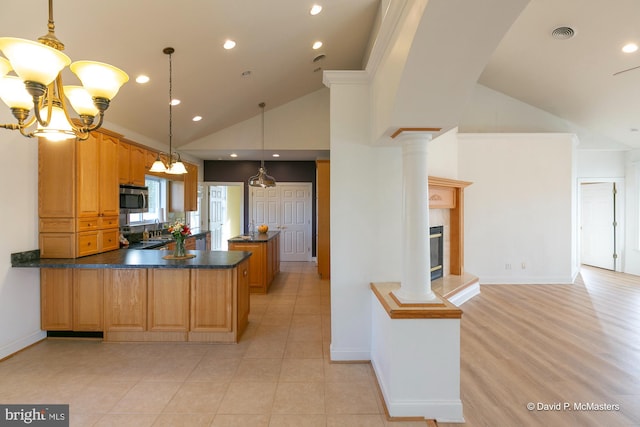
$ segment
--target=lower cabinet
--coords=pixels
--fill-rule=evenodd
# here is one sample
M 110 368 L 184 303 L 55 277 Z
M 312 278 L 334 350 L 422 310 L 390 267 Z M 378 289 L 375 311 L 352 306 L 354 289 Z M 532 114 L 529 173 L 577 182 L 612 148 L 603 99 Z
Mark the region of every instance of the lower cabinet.
M 245 242 L 229 241 L 229 251 L 242 251 L 251 252 L 252 256 L 249 259 L 249 275 L 248 279 L 249 283 L 249 288 L 252 293 L 267 293 L 271 284 L 275 277 L 280 271 L 280 237 L 277 235 L 269 240 L 260 242 L 248 241 Z
M 230 269 L 151 269 L 139 268 L 119 269 L 115 268 L 95 269 L 41 268 L 41 329 L 49 331 L 103 331 L 104 341 L 168 341 L 237 342 L 248 324 L 249 304 L 249 259 Z

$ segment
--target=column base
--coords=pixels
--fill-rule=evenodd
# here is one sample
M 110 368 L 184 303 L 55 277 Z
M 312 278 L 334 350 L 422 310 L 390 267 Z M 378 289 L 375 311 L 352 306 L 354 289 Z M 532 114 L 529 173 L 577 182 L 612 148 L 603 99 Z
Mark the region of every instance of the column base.
M 400 306 L 426 306 L 424 307 L 433 306 L 441 306 L 445 304 L 442 301 L 433 291 L 419 295 L 407 295 L 406 293 L 402 292 L 402 288 L 389 292 L 392 299 Z

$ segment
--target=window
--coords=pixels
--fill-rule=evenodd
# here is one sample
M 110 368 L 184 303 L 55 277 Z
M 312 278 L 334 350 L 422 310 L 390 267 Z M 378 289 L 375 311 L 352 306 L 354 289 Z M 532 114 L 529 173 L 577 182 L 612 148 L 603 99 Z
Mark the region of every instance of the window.
M 152 222 L 165 222 L 164 214 L 166 210 L 167 202 L 167 181 L 166 179 L 149 176 L 146 176 L 145 183 L 149 190 L 149 207 L 148 212 L 144 213 L 129 214 L 129 224 Z
M 202 185 L 198 185 L 197 194 L 197 210 L 188 213 L 188 223 L 192 229 L 198 229 L 202 227 L 201 220 L 201 213 L 202 193 L 203 189 Z

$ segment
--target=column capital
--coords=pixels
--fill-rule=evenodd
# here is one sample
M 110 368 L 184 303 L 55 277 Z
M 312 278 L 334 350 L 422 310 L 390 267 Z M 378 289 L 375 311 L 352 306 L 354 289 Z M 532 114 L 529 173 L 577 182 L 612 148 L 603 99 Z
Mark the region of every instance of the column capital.
M 391 136 L 392 139 L 395 139 L 399 137 L 404 137 L 409 135 L 413 136 L 420 135 L 429 135 L 430 140 L 433 136 L 433 135 L 441 132 L 442 128 L 432 127 L 408 127 L 406 128 L 398 128 Z

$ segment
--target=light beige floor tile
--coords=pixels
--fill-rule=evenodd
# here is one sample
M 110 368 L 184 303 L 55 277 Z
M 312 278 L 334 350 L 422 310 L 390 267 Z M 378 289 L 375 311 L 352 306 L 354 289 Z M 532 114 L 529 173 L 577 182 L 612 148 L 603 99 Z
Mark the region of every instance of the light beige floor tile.
M 182 383 L 176 382 L 139 382 L 127 392 L 119 402 L 112 408 L 111 413 L 160 413 L 174 395 Z
M 171 400 L 165 407 L 163 413 L 208 413 L 215 414 L 220 403 L 227 389 L 228 385 L 224 383 L 196 382 L 186 382 L 180 387 Z
M 104 414 L 97 422 L 94 426 L 97 427 L 151 427 L 157 417 L 157 414 Z
M 385 427 L 385 418 L 381 415 L 328 415 L 326 426 L 329 427 Z M 399 427 L 406 427 L 404 423 L 393 423 Z M 425 427 L 424 422 L 422 427 Z
M 327 382 L 361 382 L 372 381 L 374 378 L 372 369 L 370 363 L 334 363 L 325 359 L 325 378 Z
M 324 383 L 301 382 L 285 383 L 280 382 L 277 388 L 272 411 L 275 414 L 325 414 Z
M 295 415 L 275 414 L 271 416 L 269 427 L 326 427 L 326 415 L 309 414 L 303 415 Z
M 380 410 L 376 401 L 376 396 L 369 381 L 365 383 L 359 382 L 343 382 L 337 383 L 327 382 L 325 385 L 326 414 L 379 414 Z
M 206 357 L 196 366 L 188 377 L 187 381 L 223 382 L 229 382 L 233 377 L 240 363 L 241 359 L 235 358 L 226 358 L 220 359 L 213 357 Z
M 279 380 L 281 382 L 324 382 L 324 363 L 322 359 L 283 359 Z
M 163 413 L 158 416 L 153 425 L 153 427 L 206 427 L 210 426 L 215 415 L 206 413 L 186 414 Z
M 320 341 L 288 341 L 285 349 L 284 358 L 316 358 L 320 359 L 323 358 L 323 343 Z
M 135 384 L 135 382 L 111 382 L 97 381 L 88 385 L 84 388 L 69 401 L 70 409 L 70 414 L 81 414 L 106 413 L 110 411 Z
M 75 414 L 70 414 L 69 419 L 69 427 L 90 427 L 95 425 L 104 414 L 85 414 L 77 413 Z
M 277 384 L 276 382 L 267 383 L 267 382 L 256 383 L 242 382 L 235 382 L 230 384 L 218 410 L 218 414 L 269 414 L 271 411 Z
M 279 339 L 256 339 L 251 342 L 243 357 L 244 359 L 253 358 L 275 358 L 280 359 L 283 357 L 287 342 L 286 338 L 281 338 Z
M 217 414 L 215 417 L 211 427 L 268 427 L 269 425 L 270 415 L 237 415 Z
M 283 363 L 282 359 L 243 359 L 240 364 L 232 380 L 234 382 L 277 382 L 280 375 L 282 364 Z

